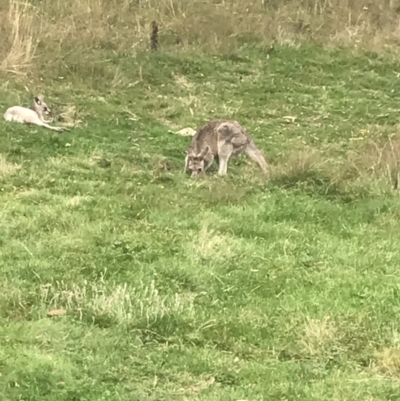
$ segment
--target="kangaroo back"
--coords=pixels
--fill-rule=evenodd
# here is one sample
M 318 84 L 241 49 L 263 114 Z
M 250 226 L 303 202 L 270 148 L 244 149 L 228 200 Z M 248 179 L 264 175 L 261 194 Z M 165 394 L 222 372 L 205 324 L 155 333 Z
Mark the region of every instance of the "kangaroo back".
M 209 151 L 215 156 L 217 155 L 218 151 L 217 143 L 218 139 L 218 135 L 217 130 L 218 126 L 226 120 L 214 120 L 209 122 L 199 129 L 192 138 L 191 143 L 189 147 L 193 152 L 193 153 L 198 154 L 208 146 L 210 149 Z

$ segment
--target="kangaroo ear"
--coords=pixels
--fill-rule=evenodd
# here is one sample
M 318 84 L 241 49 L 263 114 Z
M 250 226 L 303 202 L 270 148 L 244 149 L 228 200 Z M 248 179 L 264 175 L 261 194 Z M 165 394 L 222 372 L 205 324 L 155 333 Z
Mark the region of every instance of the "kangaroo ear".
M 194 154 L 193 148 L 191 147 L 190 147 L 186 150 L 186 154 L 189 156 L 193 156 Z
M 198 156 L 199 158 L 204 159 L 208 153 L 210 149 L 208 145 Z
M 34 100 L 37 105 L 41 105 L 41 99 L 40 101 L 39 97 L 35 96 L 34 99 Z

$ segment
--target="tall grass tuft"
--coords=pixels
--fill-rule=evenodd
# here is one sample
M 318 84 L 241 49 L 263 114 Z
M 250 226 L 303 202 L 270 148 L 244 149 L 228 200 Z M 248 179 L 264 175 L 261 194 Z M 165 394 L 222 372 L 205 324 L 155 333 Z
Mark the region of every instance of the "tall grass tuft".
M 34 9 L 28 1 L 22 2 L 14 0 L 10 0 L 7 10 L 0 13 L 0 19 L 1 27 L 0 31 L 2 36 L 2 45 L 0 45 L 0 49 L 2 61 L 0 65 L 1 71 L 16 74 L 25 74 L 28 69 L 32 66 L 37 46 L 35 36 L 40 36 L 40 22 L 36 21 Z

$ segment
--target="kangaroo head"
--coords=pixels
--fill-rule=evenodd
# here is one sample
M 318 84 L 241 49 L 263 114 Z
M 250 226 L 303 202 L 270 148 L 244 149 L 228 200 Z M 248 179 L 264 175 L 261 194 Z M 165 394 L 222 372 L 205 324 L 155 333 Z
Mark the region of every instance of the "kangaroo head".
M 46 116 L 49 116 L 51 113 L 51 111 L 47 104 L 44 101 L 44 97 L 41 95 L 34 97 L 34 109 L 41 119 L 42 119 Z
M 193 149 L 189 148 L 186 153 L 187 153 L 186 160 L 187 158 L 187 167 L 188 171 L 191 173 L 191 178 L 195 178 L 200 175 L 204 173 L 205 161 L 205 159 L 210 149 L 208 146 L 199 153 L 195 153 Z

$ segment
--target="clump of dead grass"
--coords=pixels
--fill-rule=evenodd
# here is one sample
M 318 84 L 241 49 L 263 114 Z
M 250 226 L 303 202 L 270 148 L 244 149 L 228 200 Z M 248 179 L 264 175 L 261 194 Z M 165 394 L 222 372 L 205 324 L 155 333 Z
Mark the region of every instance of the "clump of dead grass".
M 306 355 L 313 357 L 321 357 L 319 358 L 329 357 L 332 352 L 336 349 L 338 336 L 337 328 L 327 315 L 322 319 L 309 319 L 306 323 L 300 343 L 301 347 Z
M 2 38 L 2 45 L 0 45 L 0 52 L 2 60 L 0 64 L 0 70 L 10 73 L 17 74 L 25 74 L 32 65 L 36 50 L 37 44 L 34 34 L 35 24 L 37 24 L 34 7 L 27 1 L 20 2 L 15 0 L 10 0 L 7 10 L 0 11 L 0 31 Z
M 374 353 L 375 360 L 375 364 L 374 368 L 380 372 L 387 375 L 391 377 L 395 377 L 400 378 L 400 350 L 396 348 L 383 348 L 383 349 Z
M 20 170 L 22 166 L 18 164 L 11 163 L 6 160 L 5 156 L 0 154 L 0 179 L 3 179 L 9 176 L 11 176 L 15 174 Z
M 299 150 L 294 150 L 284 157 L 285 162 L 278 165 L 274 170 L 274 174 L 277 176 L 281 175 L 292 176 L 296 176 L 308 173 L 311 170 L 321 170 L 325 163 L 325 161 L 320 150 L 308 146 L 304 146 L 304 148 Z
M 134 287 L 125 284 L 112 286 L 102 280 L 95 282 L 82 281 L 82 283 L 69 285 L 63 282 L 41 285 L 40 294 L 42 304 L 48 307 L 57 308 L 62 307 L 77 315 L 81 318 L 91 318 L 96 319 L 107 318 L 119 325 L 136 324 L 140 318 L 149 321 L 161 318 L 168 315 L 185 313 L 190 315 L 194 313 L 194 295 L 189 294 L 165 296 L 160 293 L 154 281 L 147 285 L 139 283 Z
M 400 138 L 389 137 L 386 141 L 370 141 L 365 145 L 356 150 L 349 151 L 347 159 L 345 163 L 343 178 L 363 179 L 367 177 L 382 178 L 391 183 L 396 189 L 398 186 L 398 182 L 400 171 Z
M 283 156 L 274 167 L 272 177 L 275 182 L 287 187 L 292 187 L 302 184 L 325 188 L 326 192 L 333 190 L 343 193 L 359 189 L 367 190 L 377 186 L 383 189 L 398 189 L 400 174 L 400 137 L 393 136 L 383 140 L 368 140 L 361 142 L 343 156 L 335 155 L 328 150 L 324 152 L 305 145 L 303 149 L 295 149 Z
M 302 149 L 295 149 L 283 157 L 274 167 L 272 173 L 273 180 L 281 185 L 288 187 L 292 187 L 297 185 L 300 183 L 307 183 L 313 185 L 328 185 L 335 180 L 335 174 L 333 174 L 332 165 L 332 160 L 325 155 L 319 150 L 305 145 Z
M 79 127 L 83 125 L 84 123 L 84 119 L 87 115 L 87 113 L 85 113 L 81 110 L 78 109 L 76 105 L 72 104 L 69 104 L 62 106 L 60 112 L 58 113 L 59 115 L 58 120 L 63 122 L 63 125 L 69 127 Z

